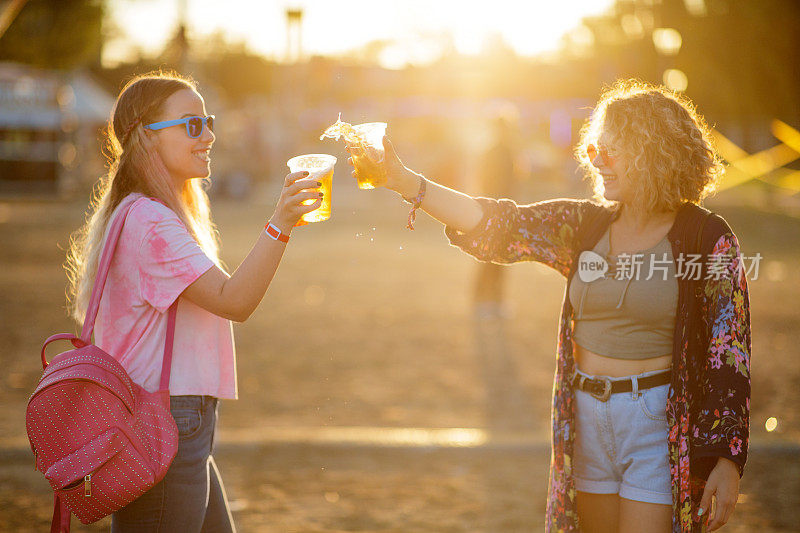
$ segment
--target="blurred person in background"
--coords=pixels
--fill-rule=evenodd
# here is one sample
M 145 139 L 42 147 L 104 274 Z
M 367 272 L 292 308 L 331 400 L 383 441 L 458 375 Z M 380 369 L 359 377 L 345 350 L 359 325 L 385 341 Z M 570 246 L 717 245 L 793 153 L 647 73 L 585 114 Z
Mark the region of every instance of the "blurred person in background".
M 113 257 L 95 325 L 95 345 L 116 357 L 134 382 L 152 392 L 158 389 L 166 333 L 168 308 L 178 299 L 170 389 L 171 412 L 179 432 L 179 449 L 164 479 L 139 498 L 113 514 L 111 530 L 117 532 L 165 531 L 187 533 L 235 530 L 223 484 L 212 454 L 219 399 L 237 399 L 237 386 L 232 321 L 242 322 L 248 319 L 260 303 L 278 267 L 293 227 L 303 214 L 320 207 L 319 183 L 300 173 L 288 174 L 277 206 L 269 220 L 269 230 L 253 228 L 255 244 L 235 272 L 229 275 L 219 259 L 218 234 L 212 220 L 208 198 L 199 179 L 210 177 L 210 153 L 215 140 L 213 117 L 207 115 L 203 99 L 192 81 L 175 74 L 154 73 L 131 79 L 118 96 L 108 127 L 109 172 L 97 184 L 84 227 L 72 238 L 67 264 L 71 314 L 79 323 L 83 321 L 109 224 L 123 208 L 132 204 Z
M 740 480 L 748 453 L 751 343 L 748 287 L 737 237 L 724 219 L 698 205 L 714 191 L 724 171 L 711 143 L 708 128 L 689 100 L 662 88 L 629 79 L 604 91 L 575 151 L 595 192 L 592 199 L 557 198 L 520 206 L 510 200 L 474 198 L 442 186 L 403 166 L 388 138 L 384 138 L 385 162 L 379 169 L 362 158 L 352 174 L 387 172 L 387 187 L 441 222 L 451 243 L 480 260 L 502 264 L 534 260 L 559 271 L 567 280 L 560 320 L 552 411 L 552 449 L 546 517 L 546 531 L 689 533 L 717 529 L 727 522 L 737 501 Z M 689 275 L 685 269 L 705 216 L 700 250 L 704 254 L 701 275 Z M 608 272 L 592 279 L 583 259 L 602 259 Z M 625 275 L 625 263 L 638 256 L 643 263 L 636 274 Z M 658 263 L 664 273 L 648 273 Z
M 515 171 L 515 165 L 517 158 L 517 151 L 514 132 L 515 125 L 513 116 L 507 112 L 498 114 L 492 120 L 492 139 L 489 147 L 480 160 L 478 172 L 479 190 L 483 196 L 494 198 L 512 198 L 516 196 L 517 181 Z M 478 262 L 474 288 L 474 306 L 475 316 L 478 320 L 491 319 L 505 319 L 509 314 L 509 310 L 504 306 L 505 266 L 490 262 Z

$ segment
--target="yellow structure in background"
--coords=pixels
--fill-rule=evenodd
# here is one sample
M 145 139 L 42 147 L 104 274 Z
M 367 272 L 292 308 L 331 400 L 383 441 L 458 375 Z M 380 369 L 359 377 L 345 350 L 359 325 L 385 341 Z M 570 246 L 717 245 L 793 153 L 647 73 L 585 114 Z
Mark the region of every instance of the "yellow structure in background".
M 758 179 L 778 187 L 786 194 L 792 195 L 800 191 L 800 171 L 784 167 L 800 158 L 800 131 L 777 119 L 772 121 L 772 133 L 782 143 L 772 147 L 750 155 L 717 130 L 713 130 L 716 146 L 723 158 L 729 162 L 725 178 L 718 190 L 728 189 L 754 179 Z
M 800 131 L 777 119 L 772 121 L 772 134 L 779 140 L 797 152 L 800 152 Z M 791 169 L 781 168 L 777 173 L 773 180 L 774 184 L 793 193 L 800 190 L 800 171 Z

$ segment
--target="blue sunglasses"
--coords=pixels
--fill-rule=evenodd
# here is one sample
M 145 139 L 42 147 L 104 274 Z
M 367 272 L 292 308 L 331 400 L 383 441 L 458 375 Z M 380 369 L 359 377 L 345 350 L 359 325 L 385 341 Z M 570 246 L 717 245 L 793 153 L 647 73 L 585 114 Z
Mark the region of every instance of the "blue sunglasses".
M 185 124 L 187 135 L 191 138 L 198 138 L 202 135 L 203 127 L 207 126 L 210 131 L 213 131 L 214 115 L 210 115 L 205 117 L 193 116 L 174 120 L 152 123 L 144 126 L 145 129 L 158 130 L 177 125 Z

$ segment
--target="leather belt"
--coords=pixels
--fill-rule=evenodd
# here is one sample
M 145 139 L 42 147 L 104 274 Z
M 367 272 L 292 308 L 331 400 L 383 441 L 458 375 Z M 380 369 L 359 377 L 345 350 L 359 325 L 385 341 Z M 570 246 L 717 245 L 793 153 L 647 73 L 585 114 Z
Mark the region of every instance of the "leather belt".
M 608 400 L 611 394 L 626 392 L 630 392 L 634 389 L 630 378 L 611 381 L 608 377 L 589 378 L 574 371 L 570 384 L 575 388 L 587 392 L 597 399 L 604 402 Z M 638 390 L 642 390 L 670 383 L 671 379 L 671 370 L 667 369 L 662 372 L 641 378 L 637 378 L 638 384 Z

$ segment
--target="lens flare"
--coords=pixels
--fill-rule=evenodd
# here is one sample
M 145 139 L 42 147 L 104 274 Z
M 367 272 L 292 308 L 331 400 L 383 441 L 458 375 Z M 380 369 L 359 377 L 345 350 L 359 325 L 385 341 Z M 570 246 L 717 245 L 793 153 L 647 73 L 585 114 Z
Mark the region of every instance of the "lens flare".
M 770 417 L 766 420 L 765 425 L 765 427 L 766 431 L 770 432 L 774 431 L 777 427 L 778 422 L 776 417 Z

